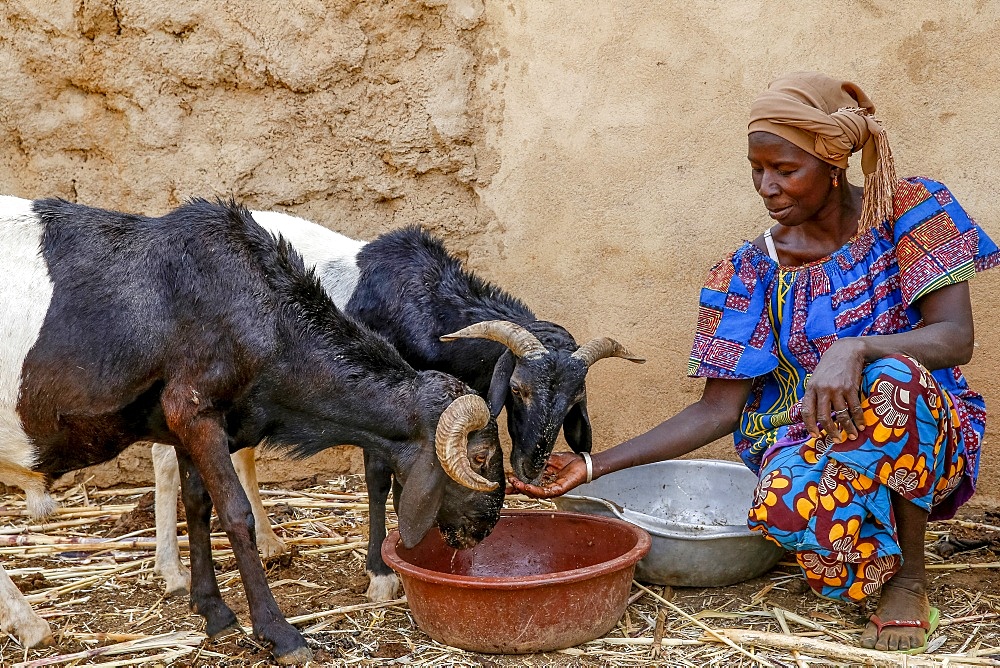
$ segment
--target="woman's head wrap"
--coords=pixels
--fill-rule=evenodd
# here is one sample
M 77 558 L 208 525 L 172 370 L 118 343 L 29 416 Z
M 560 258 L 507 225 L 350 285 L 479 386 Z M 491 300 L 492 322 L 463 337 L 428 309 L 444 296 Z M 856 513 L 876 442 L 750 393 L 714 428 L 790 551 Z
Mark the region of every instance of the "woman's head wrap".
M 868 96 L 854 83 L 838 80 L 818 72 L 795 72 L 778 78 L 751 104 L 748 133 L 762 131 L 777 135 L 829 164 L 846 169 L 849 155 L 862 149 L 862 167 L 865 177 L 862 211 L 858 231 L 862 232 L 892 216 L 892 199 L 897 179 L 891 152 L 882 124 L 874 117 L 875 108 Z

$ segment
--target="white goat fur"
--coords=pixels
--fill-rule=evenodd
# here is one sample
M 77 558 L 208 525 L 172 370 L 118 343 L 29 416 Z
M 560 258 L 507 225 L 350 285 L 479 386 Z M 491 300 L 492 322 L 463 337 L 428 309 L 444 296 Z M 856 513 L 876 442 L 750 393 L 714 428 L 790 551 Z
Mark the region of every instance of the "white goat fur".
M 354 292 L 359 276 L 356 257 L 366 242 L 355 240 L 303 219 L 281 213 L 253 211 L 254 220 L 276 237 L 283 236 L 303 258 L 307 267 L 314 267 L 325 291 L 330 295 L 337 307 L 343 309 Z M 156 504 L 155 509 L 157 543 L 155 569 L 164 579 L 167 594 L 183 593 L 190 586 L 190 574 L 180 560 L 176 529 L 177 492 L 180 482 L 176 456 L 171 446 L 153 444 Z M 253 450 L 246 449 L 232 455 L 234 467 L 253 509 L 257 544 L 265 558 L 284 553 L 284 543 L 274 534 L 259 495 Z M 375 576 L 369 572 L 370 583 L 366 596 L 373 601 L 383 601 L 395 598 L 400 587 L 396 575 Z
M 55 504 L 47 492 L 44 476 L 32 470 L 37 460 L 36 449 L 25 432 L 17 411 L 24 360 L 37 339 L 51 300 L 53 287 L 46 264 L 40 253 L 42 229 L 41 221 L 32 209 L 32 201 L 0 195 L 0 237 L 3 241 L 5 290 L 3 329 L 0 350 L 0 482 L 25 490 L 28 513 L 37 519 L 53 512 Z M 0 565 L 0 628 L 16 637 L 23 646 L 32 648 L 52 641 L 50 625 L 34 613 L 27 601 Z

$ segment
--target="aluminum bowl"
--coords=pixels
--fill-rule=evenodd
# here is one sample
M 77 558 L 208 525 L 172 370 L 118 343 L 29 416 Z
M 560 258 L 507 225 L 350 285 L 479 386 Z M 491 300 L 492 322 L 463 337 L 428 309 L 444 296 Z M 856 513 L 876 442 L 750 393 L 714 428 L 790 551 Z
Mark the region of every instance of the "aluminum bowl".
M 647 531 L 652 536 L 652 546 L 647 556 L 637 564 L 635 575 L 639 581 L 676 586 L 707 587 L 728 585 L 758 576 L 773 568 L 785 553 L 783 549 L 747 527 L 747 513 L 758 479 L 743 464 L 716 460 L 673 460 L 639 466 L 605 475 L 598 480 L 575 488 L 572 493 L 553 499 L 559 509 L 618 518 L 633 523 Z

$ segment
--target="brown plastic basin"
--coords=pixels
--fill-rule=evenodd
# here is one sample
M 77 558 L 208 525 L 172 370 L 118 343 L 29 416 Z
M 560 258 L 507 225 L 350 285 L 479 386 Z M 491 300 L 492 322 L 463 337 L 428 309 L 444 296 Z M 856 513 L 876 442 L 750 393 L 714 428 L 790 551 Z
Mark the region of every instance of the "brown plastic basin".
M 505 510 L 490 536 L 473 549 L 458 551 L 446 545 L 438 531 L 431 531 L 415 548 L 402 547 L 397 530 L 390 533 L 381 547 L 383 558 L 400 576 L 415 621 L 431 638 L 451 646 L 484 653 L 527 653 L 563 649 L 603 636 L 612 629 L 624 612 L 636 563 L 650 550 L 650 536 L 641 528 L 617 519 L 566 512 Z

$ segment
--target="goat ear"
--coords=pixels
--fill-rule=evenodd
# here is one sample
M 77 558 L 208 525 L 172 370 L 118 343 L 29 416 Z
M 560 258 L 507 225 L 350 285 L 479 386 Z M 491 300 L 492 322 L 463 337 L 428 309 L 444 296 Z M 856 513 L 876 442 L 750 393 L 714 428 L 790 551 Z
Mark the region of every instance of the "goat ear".
M 394 501 L 398 501 L 398 524 L 401 538 L 405 548 L 411 548 L 420 542 L 434 524 L 443 499 L 445 476 L 443 469 L 438 465 L 433 449 L 428 449 L 420 453 L 402 485 L 402 492 L 398 495 L 394 493 Z
M 574 452 L 578 453 L 591 451 L 592 445 L 592 430 L 585 395 L 582 400 L 570 408 L 564 420 L 563 427 L 564 437 Z
M 517 360 L 511 351 L 507 349 L 496 362 L 487 398 L 487 402 L 489 406 L 491 415 L 494 419 L 498 416 L 505 404 L 509 389 L 509 382 Z

